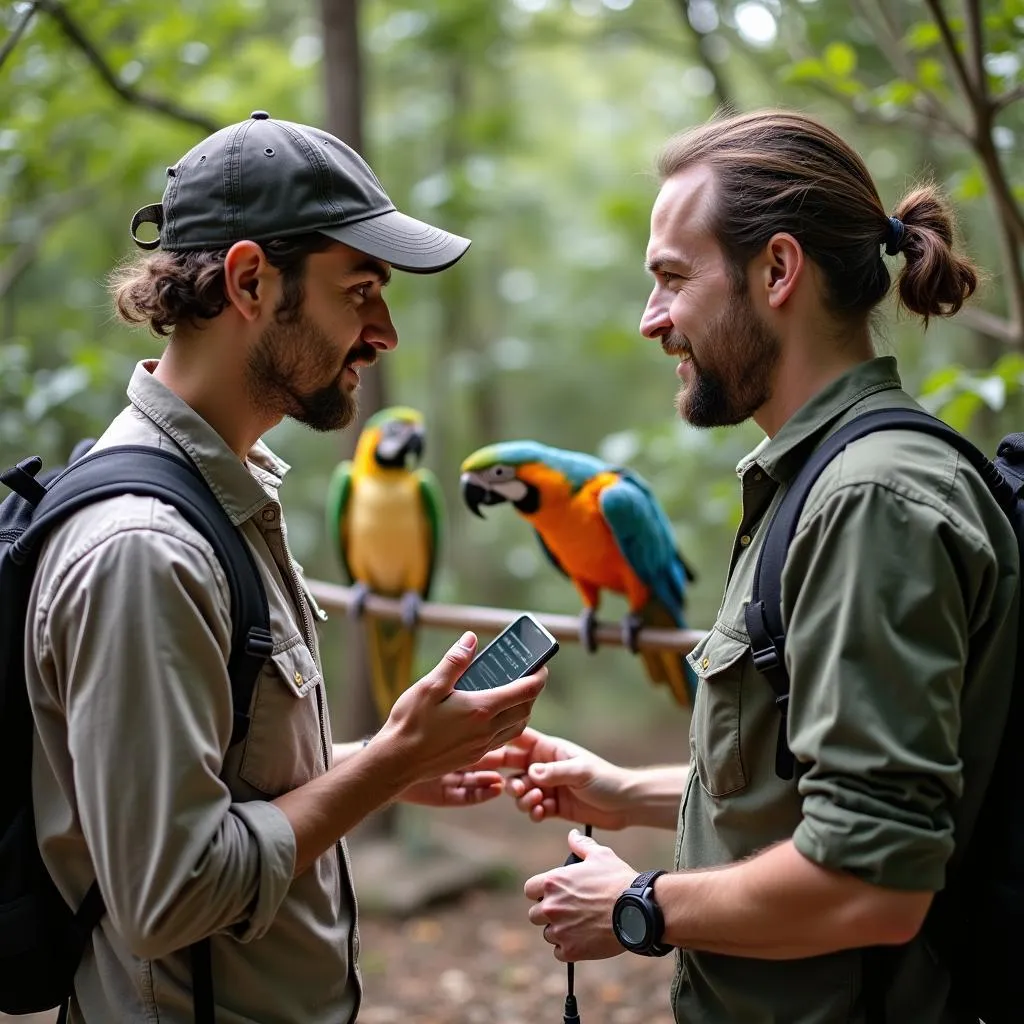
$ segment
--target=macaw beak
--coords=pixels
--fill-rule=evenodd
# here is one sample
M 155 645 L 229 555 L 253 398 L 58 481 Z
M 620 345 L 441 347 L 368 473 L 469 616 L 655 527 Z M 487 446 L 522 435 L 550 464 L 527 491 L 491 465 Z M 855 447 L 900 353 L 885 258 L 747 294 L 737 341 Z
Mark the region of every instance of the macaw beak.
M 379 440 L 375 453 L 375 458 L 379 465 L 386 468 L 400 468 L 418 464 L 422 458 L 425 447 L 425 430 L 421 424 L 408 423 L 399 428 L 392 428 Z
M 481 506 L 501 504 L 507 500 L 505 496 L 498 492 L 481 485 L 473 473 L 463 473 L 460 478 L 461 495 L 464 502 L 472 513 L 481 518 L 485 518 L 480 510 Z

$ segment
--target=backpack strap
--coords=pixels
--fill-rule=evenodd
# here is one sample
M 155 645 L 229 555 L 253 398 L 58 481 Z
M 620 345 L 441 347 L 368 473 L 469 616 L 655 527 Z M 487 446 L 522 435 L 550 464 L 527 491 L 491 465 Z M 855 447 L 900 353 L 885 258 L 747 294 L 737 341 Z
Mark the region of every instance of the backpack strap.
M 42 496 L 37 496 L 37 508 L 31 524 L 11 548 L 10 557 L 22 565 L 37 557 L 45 536 L 68 516 L 94 502 L 128 493 L 154 497 L 174 507 L 211 544 L 228 580 L 232 620 L 232 644 L 227 667 L 231 686 L 234 722 L 231 739 L 232 746 L 245 738 L 249 725 L 249 710 L 256 679 L 273 646 L 266 592 L 250 549 L 193 463 L 156 447 L 124 445 L 80 455 L 50 482 Z M 214 1024 L 214 1005 L 210 939 L 206 938 L 191 946 L 194 1018 L 196 1024 Z M 76 926 L 85 941 L 106 911 L 97 882 L 93 882 L 75 916 Z M 69 1002 L 62 1005 L 60 1021 L 67 1021 Z
M 232 644 L 227 668 L 231 683 L 234 723 L 231 741 L 232 745 L 244 739 L 249 725 L 248 713 L 257 676 L 273 647 L 267 599 L 252 552 L 193 463 L 154 446 L 124 445 L 89 453 L 72 463 L 51 482 L 38 506 L 30 528 L 12 545 L 10 556 L 17 562 L 25 562 L 36 555 L 43 539 L 56 524 L 85 506 L 104 499 L 128 493 L 154 497 L 174 507 L 211 544 L 225 572 L 229 589 L 232 618 Z
M 943 439 L 965 456 L 980 474 L 999 504 L 1006 510 L 1013 508 L 1016 490 L 985 455 L 962 435 L 937 418 L 919 410 L 881 409 L 864 413 L 843 425 L 814 451 L 792 481 L 768 524 L 756 565 L 751 599 L 743 611 L 755 666 L 773 688 L 780 714 L 779 732 L 776 748 L 776 775 L 787 780 L 793 777 L 795 761 L 788 745 L 787 732 L 789 678 L 785 663 L 785 633 L 781 608 L 781 578 L 789 547 L 805 502 L 815 482 L 828 463 L 850 443 L 870 433 L 886 429 L 902 429 L 923 432 Z

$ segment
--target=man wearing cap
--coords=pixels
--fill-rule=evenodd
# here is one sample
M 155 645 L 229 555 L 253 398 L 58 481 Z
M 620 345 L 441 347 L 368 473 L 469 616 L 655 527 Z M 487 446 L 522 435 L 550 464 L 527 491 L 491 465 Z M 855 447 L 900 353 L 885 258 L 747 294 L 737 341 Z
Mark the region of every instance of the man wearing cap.
M 399 213 L 361 157 L 329 133 L 257 113 L 206 138 L 170 168 L 162 203 L 138 211 L 131 230 L 140 247 L 157 251 L 119 269 L 111 285 L 120 316 L 169 338 L 162 358 L 139 363 L 128 386 L 129 403 L 95 445 L 150 444 L 195 464 L 250 547 L 268 598 L 273 649 L 255 687 L 246 739 L 232 747 L 232 705 L 227 665 L 232 619 L 226 580 L 213 549 L 176 510 L 154 498 L 126 495 L 96 503 L 75 514 L 51 535 L 41 559 L 28 614 L 27 678 L 36 726 L 34 801 L 42 857 L 68 904 L 78 907 L 95 879 L 107 910 L 85 948 L 69 1010 L 71 1021 L 247 1022 L 270 1021 L 334 1024 L 355 1020 L 360 1002 L 355 898 L 343 836 L 370 812 L 395 799 L 450 805 L 471 804 L 500 792 L 500 778 L 481 757 L 523 730 L 546 671 L 484 695 L 451 691 L 475 649 L 473 633 L 463 635 L 436 668 L 402 695 L 380 732 L 367 744 L 332 744 L 314 622 L 319 611 L 289 550 L 278 490 L 288 467 L 258 439 L 287 415 L 317 430 L 339 429 L 353 421 L 359 372 L 398 343 L 382 291 L 393 269 L 432 274 L 457 262 L 470 242 Z M 189 948 L 209 937 L 213 995 L 195 979 Z M 143 223 L 156 225 L 156 240 L 137 237 Z

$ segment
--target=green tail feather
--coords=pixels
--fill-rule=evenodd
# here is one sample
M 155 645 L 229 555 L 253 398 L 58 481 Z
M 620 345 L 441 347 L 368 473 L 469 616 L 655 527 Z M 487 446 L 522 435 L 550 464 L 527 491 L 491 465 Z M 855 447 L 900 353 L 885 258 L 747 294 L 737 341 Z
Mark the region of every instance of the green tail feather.
M 374 701 L 381 723 L 386 720 L 395 701 L 414 680 L 412 675 L 416 640 L 415 631 L 408 630 L 399 622 L 367 618 L 366 632 Z

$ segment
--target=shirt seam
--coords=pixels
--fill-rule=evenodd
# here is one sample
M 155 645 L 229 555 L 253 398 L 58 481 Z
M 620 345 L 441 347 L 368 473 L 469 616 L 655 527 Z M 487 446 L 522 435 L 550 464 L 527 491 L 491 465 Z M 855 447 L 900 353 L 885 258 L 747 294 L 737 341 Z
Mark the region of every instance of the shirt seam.
M 230 602 L 227 590 L 227 582 L 222 566 L 213 550 L 201 535 L 187 536 L 184 532 L 171 528 L 169 524 L 158 525 L 150 523 L 113 524 L 97 535 L 92 536 L 69 551 L 47 575 L 47 584 L 37 603 L 36 616 L 36 633 L 40 656 L 50 656 L 50 647 L 47 639 L 54 602 L 68 575 L 89 555 L 105 544 L 117 537 L 133 533 L 147 533 L 172 537 L 187 545 L 199 554 L 212 572 L 217 583 L 218 593 L 227 607 Z M 156 499 L 151 499 L 154 506 L 158 503 Z

